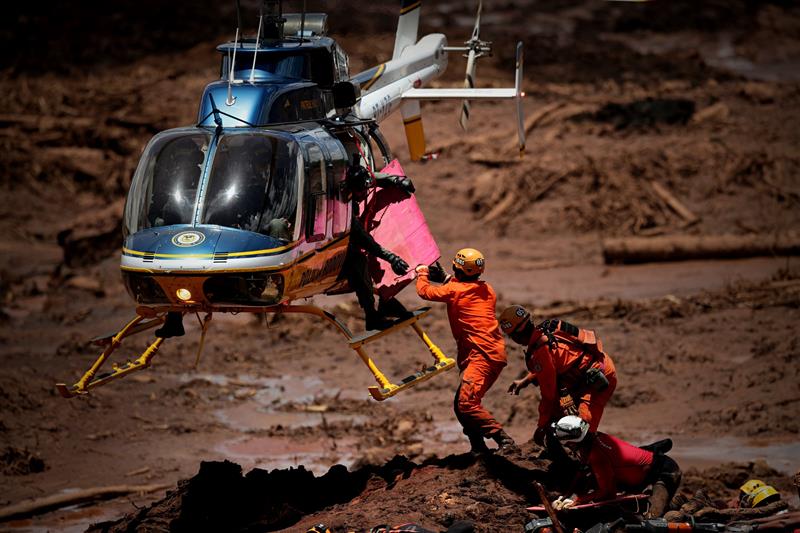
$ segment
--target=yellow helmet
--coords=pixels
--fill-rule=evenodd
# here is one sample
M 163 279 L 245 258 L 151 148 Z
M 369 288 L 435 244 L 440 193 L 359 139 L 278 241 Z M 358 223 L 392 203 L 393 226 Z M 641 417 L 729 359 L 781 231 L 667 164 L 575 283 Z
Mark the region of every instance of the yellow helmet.
M 740 497 L 746 495 L 750 494 L 760 487 L 767 485 L 763 481 L 755 479 L 751 479 L 744 483 L 740 488 Z
M 470 248 L 464 248 L 457 252 L 452 262 L 453 268 L 461 271 L 466 275 L 471 277 L 473 276 L 483 274 L 485 267 L 485 260 L 483 254 L 478 250 Z
M 503 310 L 498 320 L 502 331 L 507 335 L 511 335 L 521 327 L 524 323 L 530 319 L 531 315 L 525 308 L 519 305 L 512 305 Z
M 753 479 L 748 481 L 740 487 L 740 496 L 739 501 L 741 507 L 753 508 L 765 505 L 780 500 L 780 495 L 774 487 L 767 485 L 762 481 Z

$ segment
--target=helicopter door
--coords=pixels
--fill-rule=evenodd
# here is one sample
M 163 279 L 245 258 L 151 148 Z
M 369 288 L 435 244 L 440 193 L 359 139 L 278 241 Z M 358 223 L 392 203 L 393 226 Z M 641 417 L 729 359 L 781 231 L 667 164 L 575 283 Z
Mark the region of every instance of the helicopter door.
M 306 175 L 307 204 L 305 225 L 307 242 L 314 242 L 322 240 L 330 234 L 330 227 L 329 220 L 327 175 L 325 161 L 321 148 L 315 143 L 307 144 L 308 161 Z
M 332 136 L 327 136 L 322 144 L 327 152 L 328 162 L 326 166 L 328 175 L 328 186 L 330 192 L 329 209 L 332 213 L 332 237 L 339 237 L 347 233 L 350 227 L 352 206 L 350 195 L 345 184 L 347 174 L 348 158 L 344 148 L 338 139 Z

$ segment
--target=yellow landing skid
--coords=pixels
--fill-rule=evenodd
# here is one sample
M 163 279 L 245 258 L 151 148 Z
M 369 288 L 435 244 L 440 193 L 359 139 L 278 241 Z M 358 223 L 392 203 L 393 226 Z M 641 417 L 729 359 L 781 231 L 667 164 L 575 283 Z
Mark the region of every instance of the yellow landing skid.
M 332 314 L 314 306 L 284 305 L 271 307 L 221 306 L 211 309 L 200 309 L 188 308 L 176 309 L 168 307 L 156 309 L 142 307 L 137 309 L 137 315 L 116 334 L 103 336 L 93 340 L 95 344 L 104 345 L 105 349 L 89 370 L 71 387 L 59 382 L 56 387 L 61 396 L 68 398 L 88 393 L 90 389 L 102 385 L 136 371 L 148 368 L 164 340 L 158 336 L 139 357 L 122 365 L 113 364 L 111 372 L 97 375 L 98 371 L 126 337 L 142 332 L 162 324 L 168 311 L 193 312 L 204 311 L 208 313 L 203 320 L 197 315 L 202 331 L 198 359 L 211 317 L 211 311 L 226 312 L 275 313 L 294 313 L 311 314 L 324 319 L 338 329 L 347 339 L 350 347 L 354 349 L 373 375 L 378 384 L 367 389 L 375 400 L 382 401 L 454 367 L 456 360 L 446 357 L 421 328 L 417 321 L 431 309 L 424 308 L 414 311 L 410 318 L 398 321 L 385 330 L 368 332 L 355 338 L 347 327 Z M 393 333 L 407 326 L 411 327 L 429 350 L 434 359 L 434 363 L 420 371 L 406 377 L 397 384 L 393 383 L 384 375 L 366 352 L 364 346 L 378 339 Z
M 95 376 L 101 367 L 121 343 L 124 338 L 159 325 L 163 323 L 163 317 L 159 317 L 143 322 L 144 316 L 138 315 L 115 335 L 93 339 L 93 343 L 108 346 L 88 371 L 84 374 L 80 380 L 70 387 L 63 383 L 56 384 L 57 391 L 63 398 L 70 398 L 80 394 L 87 394 L 90 389 L 121 377 L 129 373 L 149 367 L 152 359 L 162 343 L 164 339 L 157 337 L 141 355 L 134 361 L 128 361 L 123 366 L 113 365 L 111 372 L 101 375 L 95 379 Z
M 456 363 L 452 358 L 447 358 L 441 351 L 429 338 L 419 325 L 418 320 L 429 312 L 430 308 L 425 307 L 413 312 L 410 318 L 398 321 L 390 327 L 384 330 L 367 332 L 363 335 L 351 339 L 349 344 L 351 348 L 355 350 L 373 374 L 380 386 L 372 386 L 367 389 L 376 401 L 382 401 L 454 367 Z M 427 367 L 420 371 L 406 377 L 398 384 L 391 383 L 380 371 L 365 351 L 363 346 L 380 338 L 390 334 L 406 326 L 411 326 L 429 350 L 434 358 L 435 362 L 432 366 Z

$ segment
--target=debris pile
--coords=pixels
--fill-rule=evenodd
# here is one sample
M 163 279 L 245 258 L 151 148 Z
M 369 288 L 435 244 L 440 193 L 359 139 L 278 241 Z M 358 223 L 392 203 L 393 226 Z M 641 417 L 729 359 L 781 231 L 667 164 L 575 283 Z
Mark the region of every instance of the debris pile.
M 534 488 L 536 480 L 554 489 L 559 484 L 547 460 L 529 459 L 540 451 L 533 443 L 525 443 L 520 452 L 477 456 L 468 454 L 428 460 L 418 465 L 399 455 L 381 466 L 367 465 L 351 471 L 338 464 L 321 476 L 316 476 L 302 467 L 269 471 L 255 469 L 243 476 L 240 465 L 229 462 L 203 462 L 196 477 L 181 482 L 164 499 L 114 522 L 94 524 L 89 532 L 106 533 L 163 528 L 174 532 L 195 531 L 205 528 L 230 531 L 304 531 L 313 524 L 324 523 L 333 531 L 365 531 L 378 524 L 414 522 L 435 531 L 444 530 L 456 521 L 465 520 L 475 523 L 477 532 L 521 531 L 525 523 L 538 516 L 524 509 L 541 501 Z M 675 523 L 692 520 L 721 523 L 770 516 L 789 507 L 785 499 L 757 509 L 736 509 L 724 500 L 735 498 L 741 481 L 757 475 L 789 496 L 791 487 L 789 478 L 759 463 L 725 465 L 704 471 L 689 469 L 684 489 L 674 499 L 667 519 Z M 604 510 L 559 513 L 559 519 L 565 527 L 587 529 L 599 521 L 612 521 L 620 516 L 621 508 L 610 506 Z M 631 514 L 625 520 L 636 523 Z
M 26 448 L 22 449 L 11 447 L 7 447 L 0 455 L 0 466 L 4 475 L 15 476 L 20 476 L 42 472 L 46 469 L 45 461 L 40 457 Z

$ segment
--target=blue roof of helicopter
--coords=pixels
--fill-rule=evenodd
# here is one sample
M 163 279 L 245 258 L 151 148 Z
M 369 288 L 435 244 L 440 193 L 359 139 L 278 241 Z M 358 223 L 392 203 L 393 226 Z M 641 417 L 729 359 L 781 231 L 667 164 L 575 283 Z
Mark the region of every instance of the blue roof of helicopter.
M 319 85 L 330 86 L 335 81 L 333 55 L 335 40 L 324 36 L 314 36 L 302 40 L 292 39 L 264 41 L 258 46 L 254 38 L 240 42 L 229 42 L 218 45 L 217 50 L 232 61 L 234 49 L 237 55 L 246 54 L 246 58 L 236 58 L 234 81 L 229 85 L 225 71 L 222 79 L 206 86 L 199 107 L 198 126 L 216 126 L 214 108 L 218 110 L 223 127 L 243 127 L 309 120 L 319 120 L 325 117 L 330 104 L 321 93 Z M 257 58 L 265 57 L 266 61 L 271 53 L 280 53 L 279 57 L 292 57 L 294 52 L 309 58 L 299 65 L 306 65 L 296 72 L 278 74 L 265 70 L 258 64 L 253 70 L 254 52 L 258 53 Z M 327 59 L 313 59 L 320 56 Z
M 214 106 L 218 111 L 223 127 L 248 127 L 279 123 L 307 120 L 317 120 L 324 118 L 325 114 L 317 85 L 312 82 L 301 81 L 278 83 L 235 83 L 230 88 L 230 93 L 234 100 L 231 105 L 227 105 L 229 87 L 227 81 L 221 80 L 207 84 L 200 104 L 197 125 L 215 127 Z

